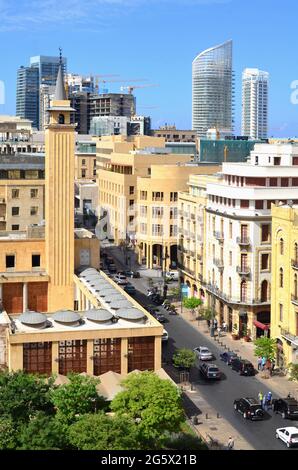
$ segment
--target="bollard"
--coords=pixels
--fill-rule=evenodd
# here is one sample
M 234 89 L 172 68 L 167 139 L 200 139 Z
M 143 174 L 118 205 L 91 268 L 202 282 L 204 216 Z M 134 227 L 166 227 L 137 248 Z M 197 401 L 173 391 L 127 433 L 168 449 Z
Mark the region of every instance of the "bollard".
M 209 417 L 208 416 L 208 413 L 206 413 L 205 415 L 206 421 Z
M 217 418 L 221 418 L 220 412 L 219 414 L 217 411 Z

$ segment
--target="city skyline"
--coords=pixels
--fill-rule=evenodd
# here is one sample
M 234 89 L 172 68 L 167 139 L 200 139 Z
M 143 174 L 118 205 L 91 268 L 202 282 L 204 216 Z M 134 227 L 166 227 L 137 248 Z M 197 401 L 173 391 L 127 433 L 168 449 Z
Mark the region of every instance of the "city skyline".
M 234 46 L 235 94 L 235 133 L 239 135 L 241 126 L 241 76 L 243 69 L 252 67 L 268 71 L 270 75 L 270 110 L 268 135 L 284 137 L 296 135 L 296 118 L 297 108 L 291 102 L 291 83 L 298 78 L 296 67 L 287 44 L 295 44 L 294 25 L 295 12 L 297 8 L 293 0 L 287 0 L 270 11 L 270 24 L 262 20 L 271 3 L 267 0 L 260 3 L 253 0 L 249 12 L 236 1 L 163 1 L 151 8 L 143 0 L 103 2 L 99 0 L 90 2 L 86 5 L 78 0 L 67 0 L 58 8 L 56 0 L 45 2 L 38 6 L 36 2 L 23 0 L 9 10 L 7 1 L 1 2 L 2 24 L 0 30 L 3 39 L 10 39 L 1 42 L 2 55 L 6 56 L 6 66 L 2 68 L 1 78 L 6 84 L 6 103 L 0 106 L 0 114 L 14 114 L 15 102 L 16 70 L 19 66 L 27 63 L 29 57 L 40 54 L 57 55 L 59 46 L 63 47 L 63 53 L 68 59 L 70 72 L 86 74 L 118 74 L 125 78 L 143 77 L 154 83 L 159 83 L 160 87 L 137 90 L 138 114 L 152 115 L 153 128 L 166 123 L 175 124 L 179 128 L 191 128 L 191 63 L 199 52 L 232 38 Z M 109 91 L 119 92 L 121 84 L 110 83 Z M 250 27 L 250 33 L 243 26 L 245 18 Z M 271 33 L 278 27 L 279 34 Z M 256 18 L 253 11 L 259 11 Z M 258 41 L 262 35 L 262 44 Z M 80 41 L 76 40 L 80 33 Z M 21 40 L 22 48 L 18 47 Z

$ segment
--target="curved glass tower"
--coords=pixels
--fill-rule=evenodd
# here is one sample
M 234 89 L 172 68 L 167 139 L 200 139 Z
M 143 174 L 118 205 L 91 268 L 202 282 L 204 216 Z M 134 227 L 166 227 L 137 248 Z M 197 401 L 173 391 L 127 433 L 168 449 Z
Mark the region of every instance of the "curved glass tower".
M 234 96 L 233 87 L 232 54 L 232 41 L 228 41 L 222 44 L 206 50 L 201 53 L 193 60 L 192 67 L 192 129 L 197 132 L 199 137 L 206 137 L 207 130 L 211 128 L 215 128 L 229 135 L 233 133 L 233 100 Z

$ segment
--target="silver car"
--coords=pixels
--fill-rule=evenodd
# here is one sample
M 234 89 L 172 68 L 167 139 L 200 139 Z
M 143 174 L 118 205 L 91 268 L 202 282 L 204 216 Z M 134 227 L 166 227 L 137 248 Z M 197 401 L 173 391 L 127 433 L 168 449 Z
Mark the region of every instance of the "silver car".
M 193 351 L 197 354 L 198 358 L 203 361 L 206 360 L 212 360 L 213 358 L 213 353 L 206 347 L 200 346 L 196 348 L 195 347 Z

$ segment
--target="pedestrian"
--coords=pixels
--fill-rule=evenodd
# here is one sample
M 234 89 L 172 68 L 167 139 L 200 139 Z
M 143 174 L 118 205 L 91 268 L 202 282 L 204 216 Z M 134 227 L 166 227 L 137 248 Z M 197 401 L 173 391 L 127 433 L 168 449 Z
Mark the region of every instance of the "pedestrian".
M 263 410 L 267 411 L 267 398 L 266 394 L 264 394 L 262 399 L 262 403 L 261 403 Z
M 263 357 L 259 356 L 257 362 L 258 371 L 260 371 L 262 366 L 262 358 Z
M 263 393 L 261 392 L 259 392 L 258 397 L 261 407 L 262 405 L 263 397 Z
M 271 408 L 272 402 L 272 393 L 270 390 L 267 394 L 267 407 L 270 408 Z
M 209 319 L 207 321 L 208 328 L 210 328 L 211 323 Z
M 220 325 L 217 329 L 218 333 L 218 337 L 220 337 L 221 329 Z
M 233 450 L 234 446 L 234 440 L 232 436 L 229 436 L 229 439 L 227 445 L 227 450 Z
M 271 367 L 270 374 L 272 377 L 273 373 L 275 366 L 275 359 L 272 359 L 271 363 Z
M 261 369 L 263 372 L 266 363 L 266 359 L 267 360 L 265 356 L 262 357 Z
M 222 327 L 224 333 L 225 332 L 227 331 L 227 325 L 225 321 L 222 323 Z
M 213 322 L 214 328 L 215 329 L 217 329 L 218 322 L 215 318 L 214 320 L 214 324 Z

